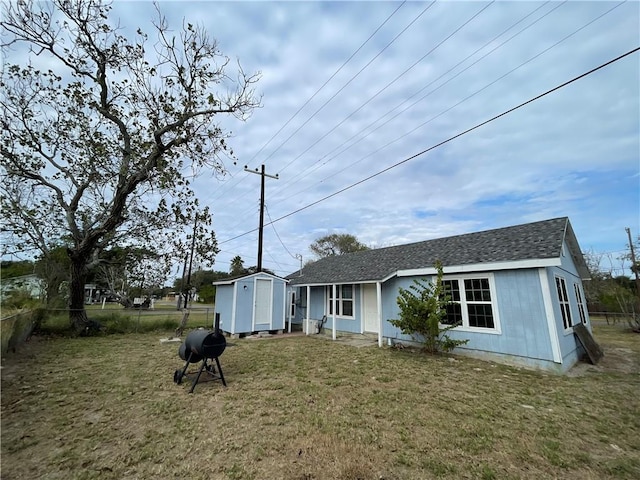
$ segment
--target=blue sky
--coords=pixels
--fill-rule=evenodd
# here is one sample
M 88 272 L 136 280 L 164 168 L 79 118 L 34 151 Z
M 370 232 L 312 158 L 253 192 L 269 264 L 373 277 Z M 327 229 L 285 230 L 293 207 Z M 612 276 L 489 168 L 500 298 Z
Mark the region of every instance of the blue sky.
M 213 268 L 228 271 L 231 258 L 239 254 L 248 266 L 257 264 L 257 230 L 258 213 L 260 177 L 243 171 L 245 164 L 280 176 L 266 181 L 266 221 L 278 219 L 451 137 L 640 45 L 640 4 L 636 2 L 438 2 L 432 5 L 426 2 L 161 2 L 159 7 L 176 29 L 184 20 L 205 25 L 225 55 L 239 60 L 245 71 L 263 73 L 257 88 L 264 103 L 245 124 L 221 117 L 221 124 L 233 131 L 232 145 L 239 163 L 227 162 L 228 174 L 222 179 L 203 174 L 195 183 L 201 203 L 211 207 L 221 251 Z M 625 251 L 627 226 L 637 236 L 640 229 L 640 54 L 636 53 L 506 116 L 311 207 L 265 227 L 263 266 L 283 276 L 299 268 L 298 254 L 312 260 L 308 246 L 318 237 L 332 233 L 350 233 L 371 247 L 389 246 L 568 215 L 583 251 L 610 252 L 614 258 Z M 115 1 L 113 13 L 125 28 L 149 30 L 154 11 L 150 2 Z M 315 94 L 295 118 L 294 114 Z

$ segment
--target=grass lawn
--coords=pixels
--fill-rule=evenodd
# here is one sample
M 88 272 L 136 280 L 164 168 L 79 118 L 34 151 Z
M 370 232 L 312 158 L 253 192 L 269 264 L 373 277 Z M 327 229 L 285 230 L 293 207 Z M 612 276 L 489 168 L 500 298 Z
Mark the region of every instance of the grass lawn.
M 173 384 L 173 371 L 183 366 L 177 355 L 178 344 L 159 344 L 164 332 L 104 336 L 95 338 L 35 338 L 3 361 L 1 385 L 1 478 L 7 480 L 23 478 L 66 479 L 335 479 L 398 479 L 461 478 L 484 479 L 556 478 L 567 479 L 640 478 L 640 335 L 625 333 L 621 326 L 599 325 L 594 334 L 605 350 L 605 358 L 598 368 L 582 368 L 567 376 L 544 374 L 465 358 L 429 357 L 411 351 L 372 347 L 358 348 L 327 340 L 305 336 L 238 340 L 220 358 L 228 386 L 225 390 L 219 382 L 200 383 L 193 394 L 187 394 L 191 383 Z

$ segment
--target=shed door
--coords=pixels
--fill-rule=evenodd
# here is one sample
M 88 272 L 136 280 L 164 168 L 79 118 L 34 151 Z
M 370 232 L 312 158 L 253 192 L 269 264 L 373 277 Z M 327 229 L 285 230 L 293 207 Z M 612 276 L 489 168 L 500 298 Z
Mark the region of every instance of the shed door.
M 255 324 L 271 324 L 271 307 L 272 303 L 271 286 L 272 281 L 268 279 L 256 279 L 255 315 Z
M 365 333 L 366 332 L 378 333 L 379 329 L 378 311 L 377 304 L 377 293 L 375 284 L 363 284 L 363 304 L 364 326 Z

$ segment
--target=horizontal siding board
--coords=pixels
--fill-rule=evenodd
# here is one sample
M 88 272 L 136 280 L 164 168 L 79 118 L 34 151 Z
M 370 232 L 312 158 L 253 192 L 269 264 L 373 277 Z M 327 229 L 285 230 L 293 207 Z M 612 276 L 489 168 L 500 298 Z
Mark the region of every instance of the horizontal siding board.
M 538 275 L 536 270 L 516 270 L 514 271 L 496 272 L 494 276 L 496 287 L 494 294 L 501 323 L 501 334 L 451 330 L 448 333 L 451 338 L 470 341 L 460 348 L 547 360 L 552 360 L 552 351 L 546 324 L 546 319 Z M 391 279 L 383 285 L 383 337 L 408 341 L 413 339 L 410 335 L 403 335 L 398 328 L 391 325 L 387 320 L 399 317 L 399 310 L 396 300 L 400 287 L 407 289 L 413 284 L 413 277 Z

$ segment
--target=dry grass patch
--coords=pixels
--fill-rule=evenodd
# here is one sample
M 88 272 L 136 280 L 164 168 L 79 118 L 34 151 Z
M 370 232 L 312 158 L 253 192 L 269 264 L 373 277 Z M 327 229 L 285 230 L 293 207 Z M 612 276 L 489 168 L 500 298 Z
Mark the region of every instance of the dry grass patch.
M 176 344 L 159 344 L 159 334 L 147 334 L 67 339 L 35 339 L 3 364 L 2 379 L 2 478 L 102 478 L 315 479 L 536 478 L 640 478 L 640 337 L 613 327 L 600 327 L 595 334 L 607 353 L 610 348 L 627 348 L 632 370 L 586 369 L 578 376 L 554 376 L 464 358 L 428 357 L 409 351 L 353 347 L 313 338 L 295 337 L 261 340 L 234 340 L 220 359 L 229 388 L 217 382 L 200 383 L 192 396 L 188 394 L 189 381 L 179 386 L 172 383 L 173 371 L 181 367 Z

